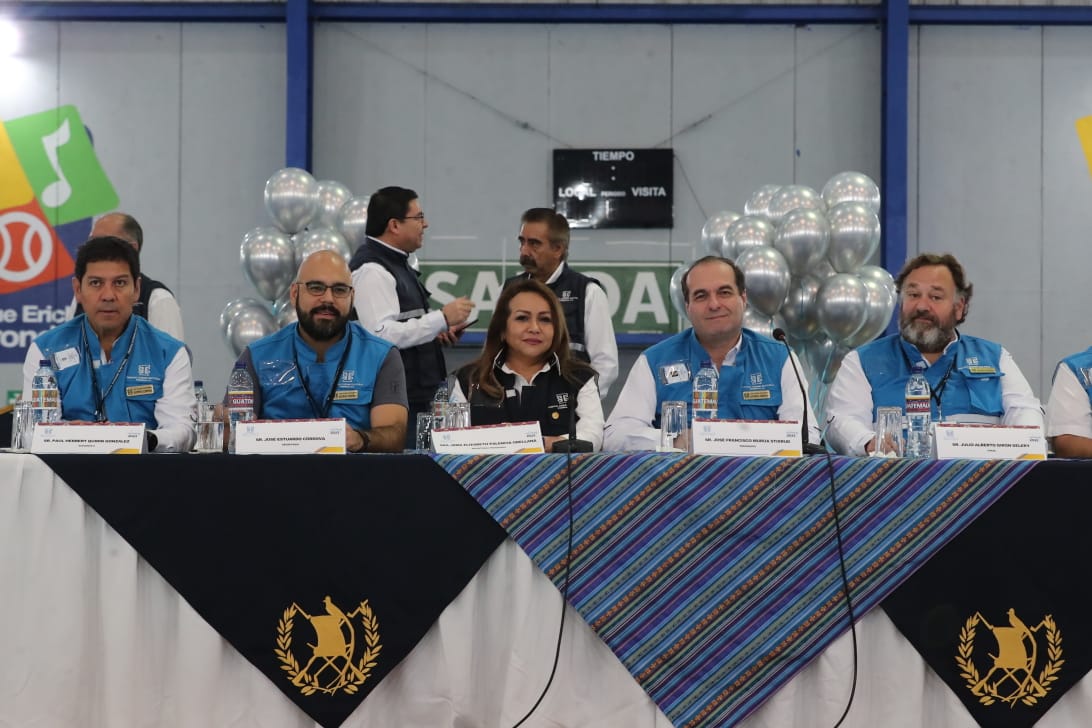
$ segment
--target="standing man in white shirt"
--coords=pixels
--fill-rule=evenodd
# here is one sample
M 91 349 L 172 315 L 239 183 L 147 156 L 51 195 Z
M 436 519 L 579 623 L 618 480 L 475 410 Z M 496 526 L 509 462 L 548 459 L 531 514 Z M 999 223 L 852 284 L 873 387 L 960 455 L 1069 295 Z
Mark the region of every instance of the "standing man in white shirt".
M 180 341 L 185 341 L 182 317 L 180 307 L 172 292 L 162 283 L 140 273 L 140 298 L 133 307 L 133 312 L 147 319 L 152 326 L 169 334 Z M 123 212 L 114 212 L 103 215 L 95 222 L 90 233 L 90 238 L 109 236 L 120 238 L 132 246 L 140 256 L 143 245 L 143 233 L 142 228 L 135 218 Z M 76 314 L 82 313 L 82 308 L 76 308 Z
M 356 291 L 355 312 L 363 328 L 397 346 L 404 364 L 409 412 L 406 442 L 407 449 L 414 448 L 416 415 L 429 410 L 437 388 L 446 380 L 447 372 L 442 345 L 454 343 L 464 328 L 474 307 L 469 298 L 458 297 L 436 311 L 429 310 L 429 293 L 419 280 L 419 273 L 409 266 L 408 256 L 422 247 L 428 222 L 420 206 L 417 193 L 409 189 L 391 186 L 376 191 L 369 199 L 366 227 L 367 238 L 354 255 L 350 263 L 353 284 Z
M 565 317 L 570 339 L 570 349 L 576 357 L 591 364 L 597 373 L 600 395 L 605 398 L 618 373 L 618 350 L 606 293 L 598 281 L 573 270 L 567 264 L 570 239 L 570 228 L 566 217 L 548 208 L 532 208 L 522 214 L 519 236 L 519 260 L 526 273 L 505 280 L 505 287 L 518 280 L 533 278 L 544 284 L 554 292 L 561 304 Z
M 905 406 L 905 386 L 914 365 L 924 361 L 931 392 L 932 420 L 992 424 L 1044 426 L 1042 406 L 1009 352 L 997 343 L 957 332 L 956 326 L 966 320 L 973 289 L 960 262 L 951 254 L 924 253 L 908 261 L 895 280 L 900 300 L 899 332 L 864 345 L 846 354 L 825 401 L 828 424 L 825 438 L 834 450 L 845 455 L 870 455 L 874 447 L 875 409 L 882 406 Z

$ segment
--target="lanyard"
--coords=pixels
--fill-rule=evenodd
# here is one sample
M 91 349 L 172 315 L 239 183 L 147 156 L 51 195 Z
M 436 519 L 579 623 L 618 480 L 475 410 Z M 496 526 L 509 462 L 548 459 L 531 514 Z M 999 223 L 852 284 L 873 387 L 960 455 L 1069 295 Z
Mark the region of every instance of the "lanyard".
M 938 416 L 938 421 L 943 421 L 943 412 L 941 402 L 941 398 L 954 368 L 956 356 L 953 352 L 953 357 L 945 373 L 935 388 L 931 388 L 931 396 L 936 404 Z M 913 366 L 904 349 L 899 348 L 911 372 L 913 372 Z
M 102 393 L 94 358 L 91 352 L 86 334 L 86 323 L 81 327 L 82 341 L 85 356 L 90 366 L 92 382 L 92 391 L 95 398 L 95 422 L 106 422 L 105 403 L 118 380 L 122 371 L 126 369 L 127 363 L 133 351 L 137 334 L 137 327 L 134 327 L 124 358 L 120 362 L 106 391 Z
M 301 384 L 315 418 L 323 419 L 328 416 L 339 381 L 351 347 L 352 337 L 351 333 L 347 329 L 345 334 L 348 338 L 334 375 L 330 390 L 323 407 L 319 408 L 313 396 L 306 376 L 299 362 L 296 350 L 296 341 L 292 345 L 293 358 L 296 369 L 299 374 Z

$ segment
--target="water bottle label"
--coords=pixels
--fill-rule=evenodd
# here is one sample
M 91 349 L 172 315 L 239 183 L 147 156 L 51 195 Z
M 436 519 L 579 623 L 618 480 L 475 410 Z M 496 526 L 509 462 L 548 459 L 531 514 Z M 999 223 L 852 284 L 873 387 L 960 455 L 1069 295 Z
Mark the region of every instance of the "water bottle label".
M 238 391 L 234 392 L 229 392 L 227 398 L 229 409 L 253 409 L 254 405 L 254 395 L 253 391 Z
M 920 398 L 914 397 L 906 397 L 906 415 L 923 414 L 929 414 L 931 410 L 929 397 Z
M 693 392 L 692 402 L 692 406 L 695 411 L 711 411 L 715 412 L 717 409 L 717 392 L 712 390 L 707 391 L 697 391 Z

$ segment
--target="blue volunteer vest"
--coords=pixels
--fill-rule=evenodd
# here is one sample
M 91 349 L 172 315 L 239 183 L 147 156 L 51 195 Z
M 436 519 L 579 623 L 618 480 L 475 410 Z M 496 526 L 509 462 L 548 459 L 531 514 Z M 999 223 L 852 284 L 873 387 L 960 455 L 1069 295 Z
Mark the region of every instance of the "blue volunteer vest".
M 104 396 L 105 420 L 113 422 L 142 422 L 150 429 L 158 429 L 154 413 L 156 403 L 162 396 L 166 370 L 184 344 L 164 332 L 154 328 L 143 317 L 133 315 L 111 350 L 112 361 L 97 368 L 96 373 L 100 391 Z M 62 413 L 65 420 L 95 421 L 96 400 L 91 366 L 101 359 L 102 351 L 97 337 L 88 324 L 86 315 L 80 315 L 40 335 L 35 341 L 44 356 L 53 360 L 62 400 Z M 78 363 L 61 368 L 57 365 L 69 359 L 71 352 L 78 353 Z M 133 352 L 125 360 L 131 343 Z M 84 331 L 86 335 L 86 349 L 84 343 Z
M 1085 390 L 1090 402 L 1090 406 L 1092 406 L 1092 347 L 1083 352 L 1069 356 L 1062 360 L 1062 364 L 1068 367 L 1074 374 L 1078 382 Z
M 376 377 L 382 363 L 393 345 L 366 331 L 359 324 L 351 323 L 346 328 L 347 334 L 327 351 L 323 362 L 318 362 L 316 354 L 298 334 L 298 324 L 290 325 L 250 345 L 249 354 L 259 389 L 259 417 L 266 419 L 304 419 L 323 416 L 334 418 L 345 417 L 348 427 L 361 430 L 370 428 L 370 412 Z M 325 405 L 333 383 L 333 378 L 347 346 L 348 352 L 329 410 L 325 415 L 313 411 L 304 388 L 304 377 L 315 404 L 320 408 Z M 296 368 L 297 358 L 303 375 Z
M 718 417 L 726 419 L 749 419 L 778 420 L 778 409 L 782 403 L 781 376 L 788 354 L 785 345 L 746 329 L 742 329 L 743 342 L 737 355 L 735 365 L 719 368 Z M 688 329 L 651 347 L 644 353 L 656 385 L 657 398 L 653 426 L 659 428 L 659 415 L 662 402 L 675 400 L 687 402 L 688 415 L 692 417 L 692 379 L 703 361 L 708 360 L 709 356 L 695 337 L 693 329 Z
M 933 420 L 940 418 L 935 398 L 940 387 L 941 409 L 945 418 L 960 414 L 973 414 L 998 417 L 1003 415 L 1000 363 L 1001 348 L 999 344 L 975 337 L 960 335 L 960 339 L 926 370 L 925 374 L 934 397 L 931 403 Z M 864 373 L 872 388 L 873 420 L 878 406 L 905 406 L 905 386 L 911 372 L 911 363 L 922 360 L 920 352 L 898 334 L 893 334 L 860 347 L 858 352 Z

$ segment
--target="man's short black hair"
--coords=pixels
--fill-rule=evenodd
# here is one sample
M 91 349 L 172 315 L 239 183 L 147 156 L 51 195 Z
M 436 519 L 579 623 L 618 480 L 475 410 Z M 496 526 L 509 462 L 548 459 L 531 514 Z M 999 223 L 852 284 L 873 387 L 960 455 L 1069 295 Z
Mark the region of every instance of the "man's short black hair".
M 136 250 L 127 242 L 120 238 L 112 236 L 102 236 L 89 239 L 78 249 L 75 267 L 75 275 L 78 281 L 82 281 L 89 263 L 105 261 L 113 261 L 127 263 L 134 281 L 138 279 L 140 275 L 139 257 Z
M 365 232 L 369 237 L 378 238 L 384 234 L 391 219 L 403 220 L 407 214 L 410 203 L 418 197 L 417 193 L 411 189 L 394 186 L 388 186 L 380 189 L 370 196 L 368 205 Z

